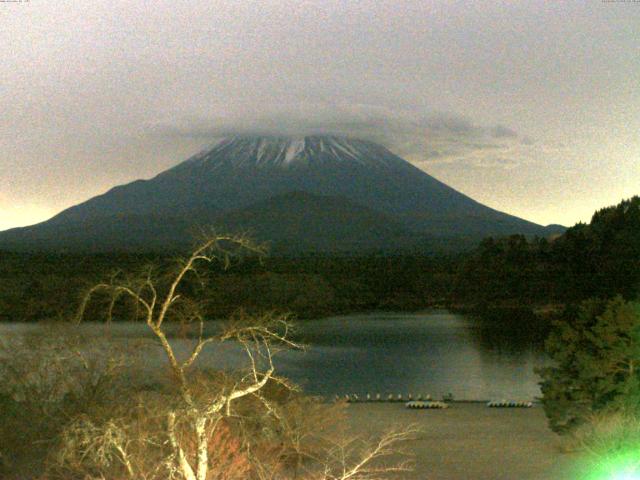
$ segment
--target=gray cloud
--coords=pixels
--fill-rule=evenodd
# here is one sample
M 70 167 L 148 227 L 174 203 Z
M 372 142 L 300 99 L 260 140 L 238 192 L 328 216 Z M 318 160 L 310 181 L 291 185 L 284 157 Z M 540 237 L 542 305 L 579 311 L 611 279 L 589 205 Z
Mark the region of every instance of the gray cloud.
M 474 166 L 482 165 L 482 156 L 475 152 L 487 152 L 487 164 L 494 168 L 502 165 L 510 169 L 516 160 L 495 161 L 496 151 L 506 155 L 513 144 L 517 143 L 518 135 L 513 129 L 500 125 L 478 126 L 468 118 L 453 113 L 439 112 L 421 112 L 389 109 L 381 106 L 365 105 L 296 104 L 296 105 L 261 106 L 262 114 L 256 115 L 240 110 L 225 113 L 217 117 L 185 117 L 178 121 L 166 121 L 148 126 L 153 133 L 165 137 L 195 138 L 212 142 L 219 138 L 235 135 L 261 134 L 266 135 L 296 135 L 325 134 L 346 135 L 370 140 L 383 144 L 396 153 L 416 163 L 453 163 L 474 154 Z

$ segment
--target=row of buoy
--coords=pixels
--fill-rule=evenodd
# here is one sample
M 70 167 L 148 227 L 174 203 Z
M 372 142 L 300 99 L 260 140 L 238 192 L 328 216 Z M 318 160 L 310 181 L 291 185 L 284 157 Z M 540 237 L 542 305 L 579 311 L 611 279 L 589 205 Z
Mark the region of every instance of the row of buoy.
M 450 402 L 453 402 L 453 395 L 450 394 L 443 397 L 443 401 L 433 401 L 431 395 L 419 395 L 414 398 L 410 393 L 406 398 L 401 394 L 394 395 L 390 394 L 384 397 L 378 393 L 373 396 L 368 393 L 365 397 L 361 397 L 356 394 L 348 394 L 341 397 L 336 395 L 334 401 L 345 401 L 349 403 L 388 402 L 401 403 L 405 403 L 408 408 L 446 408 L 436 405 L 446 405 Z M 501 400 L 499 401 L 490 401 L 486 403 L 486 407 L 497 408 L 531 408 L 534 404 L 529 401 L 513 401 Z
M 431 401 L 432 399 L 431 395 L 424 395 L 426 396 L 419 395 L 415 398 L 410 394 L 405 398 L 400 394 L 394 395 L 390 394 L 385 397 L 378 393 L 373 396 L 371 394 L 367 393 L 365 397 L 361 398 L 357 394 L 345 395 L 342 397 L 336 395 L 335 400 L 338 401 L 345 401 L 349 403 L 374 402 L 404 402 L 416 400 L 417 401 Z
M 444 402 L 438 401 L 408 401 L 405 406 L 411 409 L 444 409 L 448 408 L 448 404 Z
M 500 401 L 491 401 L 487 403 L 487 407 L 496 408 L 530 408 L 533 406 L 533 402 L 523 401 L 509 401 L 504 400 Z

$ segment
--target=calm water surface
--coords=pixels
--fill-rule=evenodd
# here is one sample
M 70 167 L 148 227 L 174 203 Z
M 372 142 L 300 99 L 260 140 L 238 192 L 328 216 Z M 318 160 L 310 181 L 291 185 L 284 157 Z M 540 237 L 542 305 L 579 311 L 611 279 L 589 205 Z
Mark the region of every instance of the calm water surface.
M 514 399 L 531 400 L 540 395 L 539 380 L 533 370 L 535 366 L 545 365 L 546 359 L 538 345 L 526 342 L 527 336 L 517 332 L 510 336 L 504 332 L 481 330 L 463 316 L 440 311 L 411 314 L 376 313 L 335 317 L 298 323 L 296 338 L 306 344 L 306 351 L 284 351 L 277 357 L 276 366 L 279 372 L 302 386 L 307 393 L 328 396 L 356 393 L 363 397 L 366 393 L 430 395 L 437 399 L 450 392 L 456 399 Z M 227 368 L 241 366 L 245 360 L 242 352 L 230 345 L 207 350 L 198 363 L 200 367 Z M 112 335 L 128 340 L 146 335 L 145 326 L 140 324 L 116 324 L 110 328 Z M 145 367 L 152 371 L 163 359 L 158 349 L 152 349 L 144 357 Z M 26 331 L 37 327 L 4 324 L 0 329 L 0 333 Z M 185 353 L 189 345 L 189 340 L 177 339 L 178 349 Z M 90 324 L 81 327 L 95 333 L 104 327 Z
M 417 314 L 392 314 L 384 313 L 330 318 L 301 325 L 300 335 L 311 346 L 305 354 L 288 354 L 281 363 L 281 371 L 304 386 L 307 391 L 320 394 L 373 393 L 431 394 L 435 399 L 450 392 L 457 399 L 532 399 L 540 394 L 539 379 L 533 371 L 534 367 L 544 365 L 546 360 L 539 346 L 522 341 L 505 343 L 504 336 L 476 328 L 466 317 L 443 312 Z

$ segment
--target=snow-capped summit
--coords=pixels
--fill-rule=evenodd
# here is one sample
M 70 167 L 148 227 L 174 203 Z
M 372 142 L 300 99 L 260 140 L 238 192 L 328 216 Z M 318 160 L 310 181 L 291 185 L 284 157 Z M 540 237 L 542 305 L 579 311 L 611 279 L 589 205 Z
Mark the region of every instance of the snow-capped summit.
M 226 138 L 213 147 L 200 153 L 189 159 L 187 163 L 206 164 L 213 166 L 227 165 L 237 167 L 250 167 L 254 166 L 269 167 L 276 166 L 286 168 L 294 166 L 314 164 L 354 162 L 364 166 L 379 167 L 389 167 L 398 164 L 399 159 L 384 147 L 369 141 L 349 137 L 332 135 L 280 136 L 252 136 L 241 135 Z

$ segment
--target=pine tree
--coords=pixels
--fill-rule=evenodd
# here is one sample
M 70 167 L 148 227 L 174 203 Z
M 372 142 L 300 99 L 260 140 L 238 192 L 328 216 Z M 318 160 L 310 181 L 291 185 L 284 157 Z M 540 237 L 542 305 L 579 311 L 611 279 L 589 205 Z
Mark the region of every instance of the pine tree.
M 571 430 L 585 421 L 589 414 L 607 409 L 638 408 L 640 397 L 640 304 L 626 301 L 620 296 L 608 301 L 593 299 L 583 302 L 578 309 L 570 309 L 555 323 L 546 343 L 546 348 L 553 362 L 553 366 L 539 369 L 542 380 L 543 405 L 551 427 L 556 432 L 563 433 Z

